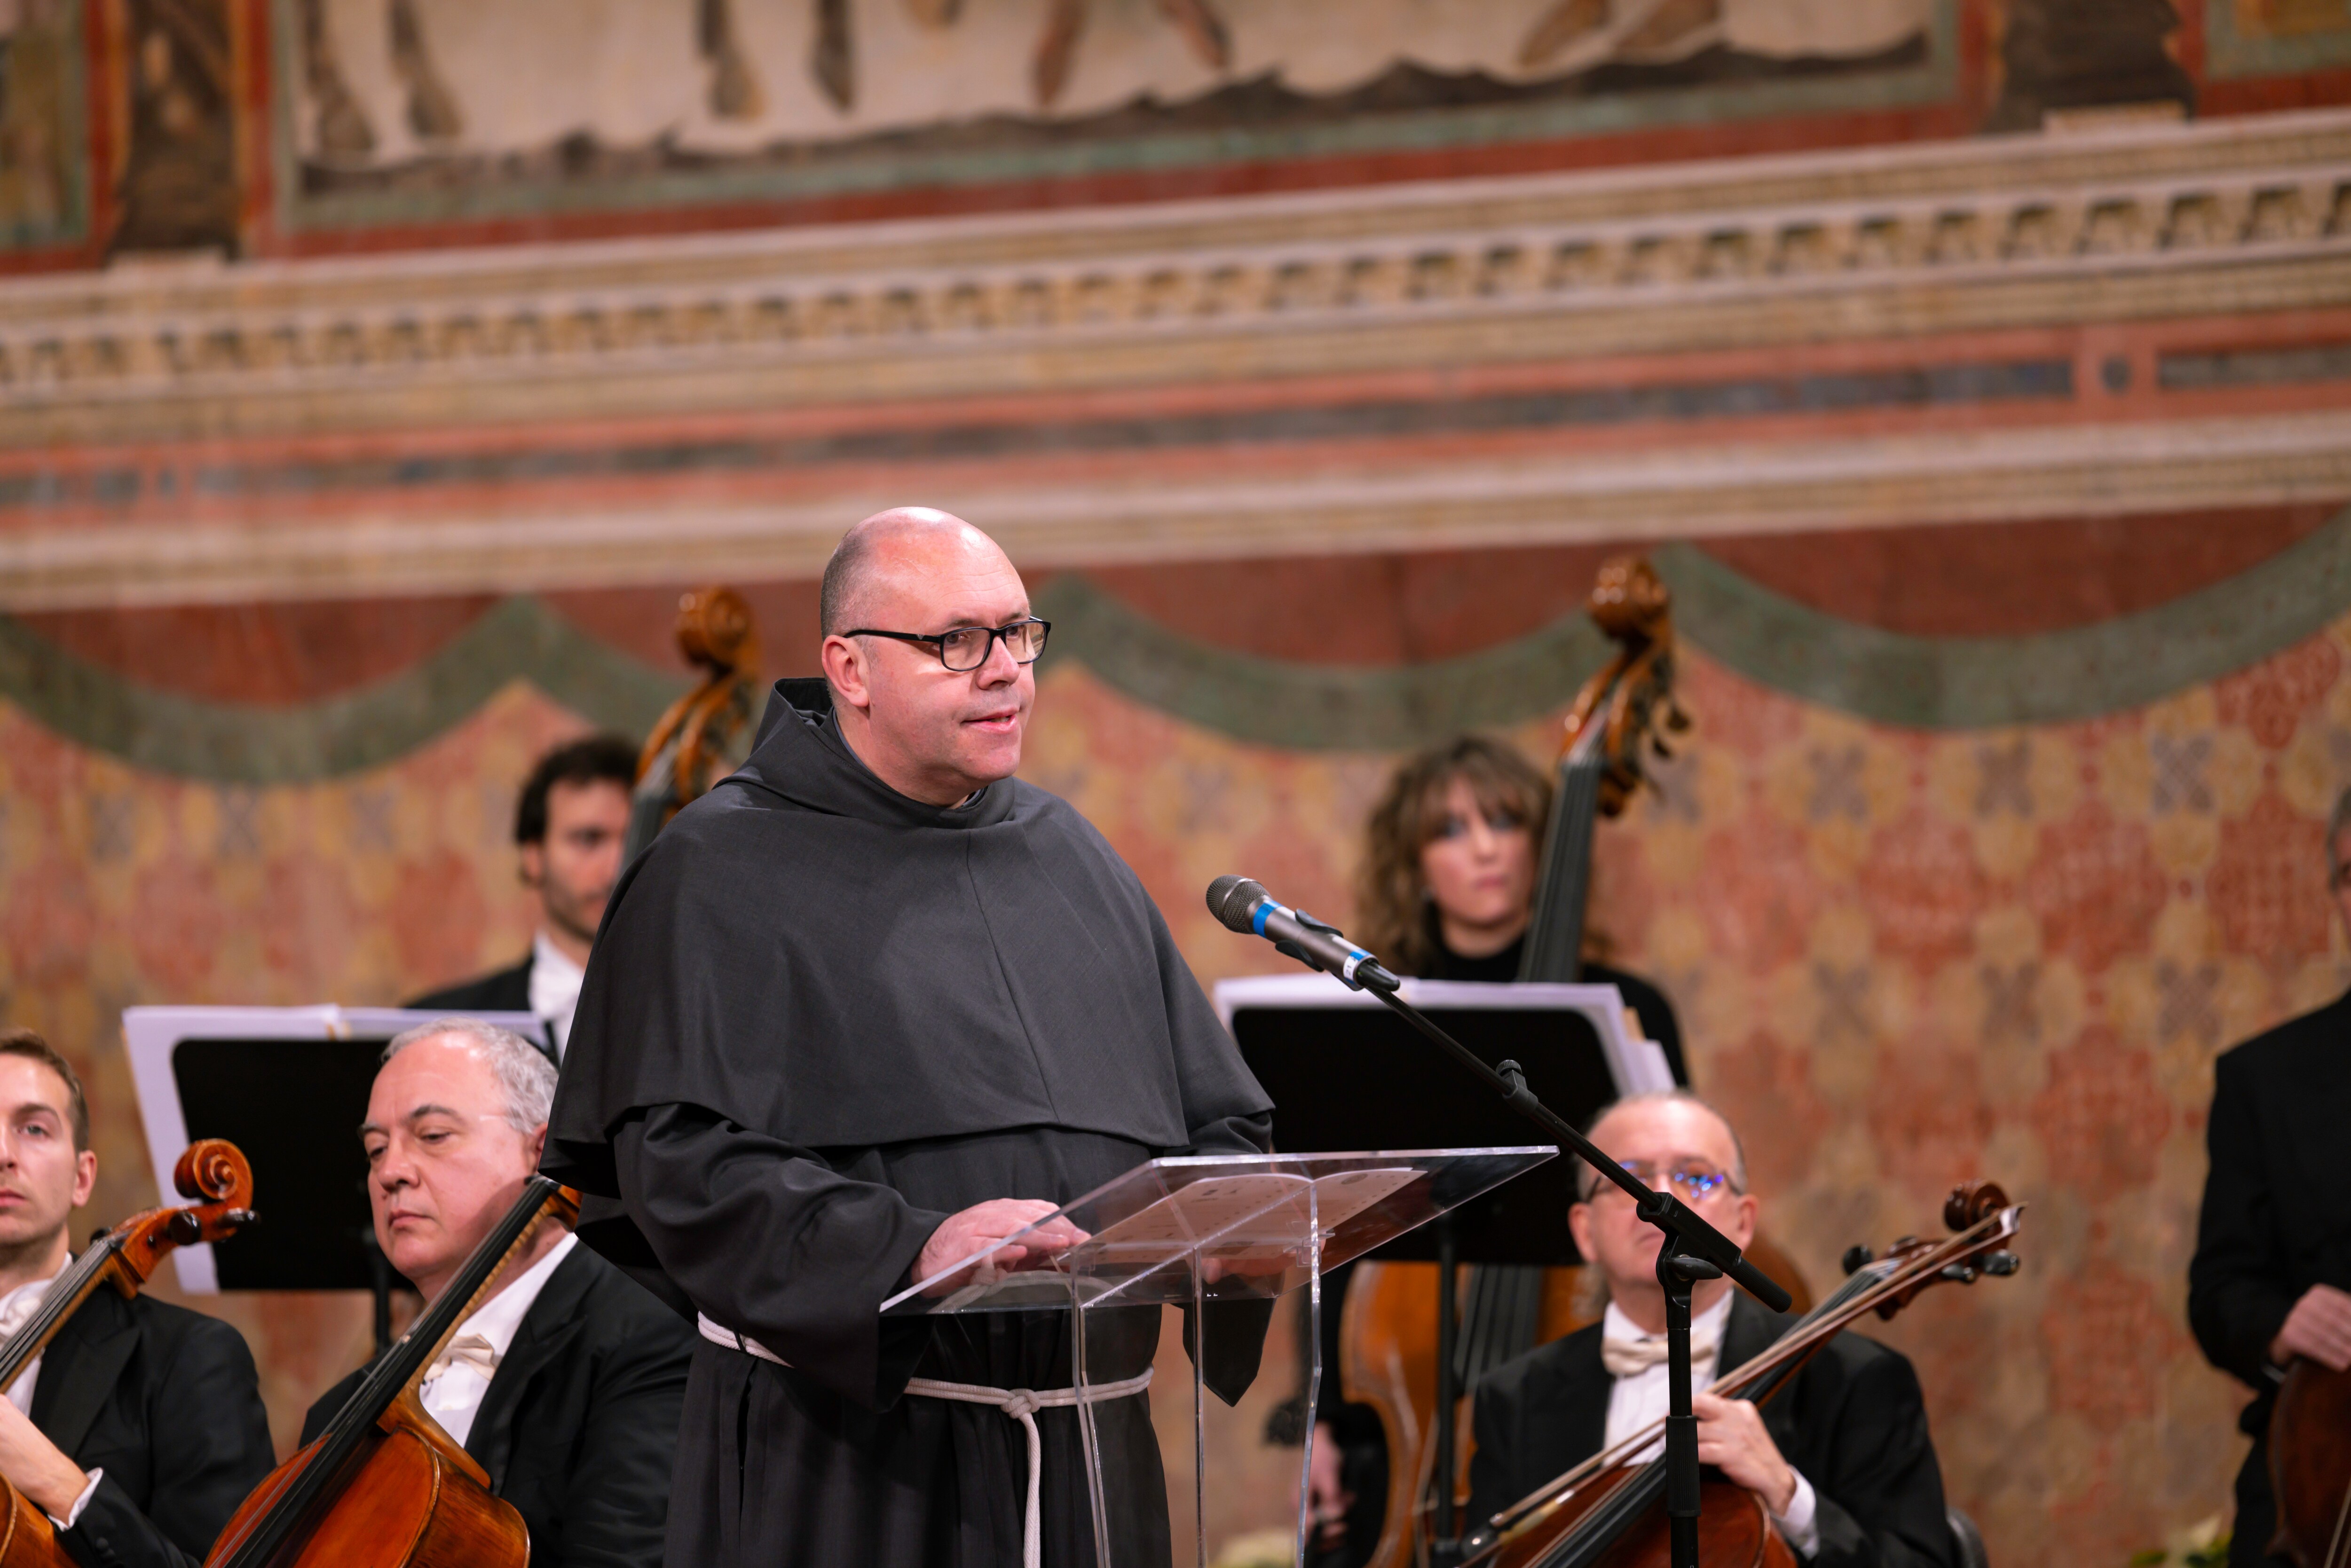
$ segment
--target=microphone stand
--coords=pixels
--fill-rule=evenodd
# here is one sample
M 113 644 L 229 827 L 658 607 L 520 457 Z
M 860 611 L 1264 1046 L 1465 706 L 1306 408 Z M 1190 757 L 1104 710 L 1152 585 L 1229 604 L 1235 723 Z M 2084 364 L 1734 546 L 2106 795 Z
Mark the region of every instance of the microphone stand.
M 1787 1292 L 1745 1259 L 1730 1241 L 1671 1192 L 1651 1190 L 1571 1124 L 1545 1106 L 1527 1086 L 1523 1071 L 1514 1060 L 1492 1067 L 1397 994 L 1399 980 L 1374 961 L 1353 965 L 1353 975 L 1338 977 L 1356 988 L 1369 990 L 1435 1044 L 1497 1092 L 1510 1108 L 1540 1126 L 1635 1200 L 1639 1218 L 1664 1232 L 1656 1274 L 1666 1296 L 1669 1379 L 1669 1412 L 1666 1421 L 1666 1505 L 1669 1526 L 1671 1568 L 1698 1568 L 1698 1536 L 1700 1488 L 1697 1423 L 1692 1406 L 1691 1291 L 1696 1281 L 1727 1276 L 1771 1310 L 1783 1312 L 1792 1302 Z M 1450 1520 L 1453 1480 L 1451 1455 L 1439 1455 L 1440 1513 Z M 1432 1543 L 1432 1563 L 1458 1563 L 1458 1542 L 1447 1541 Z

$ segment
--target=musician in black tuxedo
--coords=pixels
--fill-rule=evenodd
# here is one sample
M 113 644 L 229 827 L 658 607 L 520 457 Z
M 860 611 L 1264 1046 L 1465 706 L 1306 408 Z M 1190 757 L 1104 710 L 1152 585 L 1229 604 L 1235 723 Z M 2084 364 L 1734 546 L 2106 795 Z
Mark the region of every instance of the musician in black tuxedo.
M 1696 1393 L 1700 1460 L 1761 1496 L 1775 1527 L 1802 1559 L 1820 1568 L 1945 1568 L 1958 1560 L 1918 1381 L 1905 1356 L 1858 1335 L 1839 1333 L 1768 1406 Z M 1602 1449 L 1648 1427 L 1667 1411 L 1663 1293 L 1654 1275 L 1661 1233 L 1638 1218 L 1628 1198 L 1585 1168 L 1569 1221 L 1579 1249 L 1605 1279 L 1611 1299 L 1604 1321 L 1506 1364 L 1479 1382 L 1475 1396 L 1470 1524 L 1476 1528 Z M 1726 1119 L 1685 1091 L 1632 1096 L 1610 1108 L 1591 1129 L 1592 1136 L 1652 1186 L 1669 1181 L 1690 1206 L 1743 1248 L 1753 1236 L 1758 1200 L 1748 1191 L 1742 1151 Z M 1699 1282 L 1692 1293 L 1695 1388 L 1769 1346 L 1795 1320 L 1762 1308 L 1724 1280 Z
M 2216 1061 L 2214 1095 L 2207 1132 L 2210 1164 L 2189 1279 L 2189 1313 L 2191 1329 L 2210 1361 L 2255 1391 L 2239 1423 L 2253 1442 L 2236 1481 L 2237 1512 L 2229 1547 L 2231 1568 L 2285 1563 L 2267 1551 L 2276 1522 L 2267 1439 L 2277 1389 L 2293 1360 L 2305 1356 L 2338 1373 L 2351 1367 L 2351 1195 L 2339 1174 L 2344 1125 L 2351 1120 L 2351 995 L 2226 1051 Z M 2330 885 L 2347 925 L 2351 925 L 2351 789 L 2335 807 L 2328 833 Z
M 517 1510 L 530 1531 L 532 1568 L 606 1568 L 661 1563 L 675 1439 L 694 1334 L 682 1318 L 559 1227 L 547 1226 L 502 1271 L 419 1385 L 423 1406 L 484 1467 L 494 1492 Z M 388 1044 L 362 1128 L 377 1237 L 390 1260 L 432 1301 L 502 1216 L 513 1208 L 539 1158 L 556 1074 L 542 1054 L 521 1037 L 474 1019 L 451 1018 L 406 1032 Z M 359 1385 L 364 1368 L 324 1395 L 309 1410 L 302 1441 L 315 1438 Z
M 530 952 L 508 967 L 413 998 L 408 1008 L 438 1013 L 530 1012 L 547 1022 L 549 1040 L 559 1059 L 568 1040 L 588 958 L 608 899 L 621 871 L 637 758 L 636 747 L 618 735 L 592 735 L 558 747 L 538 759 L 517 798 L 514 832 L 519 878 L 540 900 L 540 917 Z
M 87 1568 L 195 1568 L 248 1492 L 273 1469 L 274 1455 L 253 1358 L 241 1334 L 226 1322 L 143 1295 L 128 1299 L 101 1287 L 78 1309 L 0 1402 L 0 1474 L 49 1517 L 68 1554 Z M 84 1092 L 72 1068 L 34 1032 L 0 1031 L 0 1336 L 16 1333 L 37 1310 L 45 1290 L 68 1265 L 69 1215 L 89 1198 L 97 1175 Z

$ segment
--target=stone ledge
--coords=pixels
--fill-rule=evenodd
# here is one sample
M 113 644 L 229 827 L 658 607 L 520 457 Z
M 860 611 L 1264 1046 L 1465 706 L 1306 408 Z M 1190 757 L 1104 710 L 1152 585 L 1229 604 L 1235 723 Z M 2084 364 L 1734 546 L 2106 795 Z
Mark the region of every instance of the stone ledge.
M 0 293 L 0 445 L 388 427 L 454 420 L 605 417 L 856 398 L 985 393 L 1810 340 L 2077 320 L 2342 304 L 2351 287 L 2351 111 L 2230 121 L 1342 193 L 697 239 L 403 255 L 311 263 L 147 267 L 13 285 Z
M 948 487 L 923 497 L 987 526 L 1025 567 L 1651 538 L 2176 510 L 2351 499 L 2351 413 L 2242 419 L 2157 422 L 1648 452 L 1622 456 L 1422 467 L 1367 476 L 1168 486 L 1066 484 L 1049 491 Z M 767 507 L 653 507 L 588 501 L 560 511 L 419 517 L 359 508 L 266 524 L 172 522 L 27 530 L 0 537 L 0 610 L 495 591 L 707 580 L 763 580 L 816 576 L 846 521 L 905 496 L 850 487 L 820 500 Z

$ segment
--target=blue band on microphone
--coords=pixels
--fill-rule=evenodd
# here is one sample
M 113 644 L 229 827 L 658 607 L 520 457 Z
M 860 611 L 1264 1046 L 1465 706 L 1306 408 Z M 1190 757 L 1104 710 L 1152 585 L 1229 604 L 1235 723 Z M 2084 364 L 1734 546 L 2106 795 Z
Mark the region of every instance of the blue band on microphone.
M 1268 918 L 1277 906 L 1270 898 L 1260 901 L 1251 915 L 1252 933 L 1263 937 Z

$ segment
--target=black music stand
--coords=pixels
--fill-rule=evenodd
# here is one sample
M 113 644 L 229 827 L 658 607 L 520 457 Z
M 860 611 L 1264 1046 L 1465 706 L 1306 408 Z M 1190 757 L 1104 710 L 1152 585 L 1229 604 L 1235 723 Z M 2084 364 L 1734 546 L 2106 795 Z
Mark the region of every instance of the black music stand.
M 1525 1138 L 1525 1121 L 1507 1104 L 1480 1092 L 1459 1068 L 1430 1051 L 1411 1025 L 1372 997 L 1321 974 L 1228 980 L 1216 987 L 1216 1002 L 1256 1077 L 1276 1104 L 1276 1132 L 1283 1147 L 1335 1150 L 1507 1146 Z M 1490 1064 L 1514 1059 L 1543 1103 L 1579 1124 L 1624 1094 L 1674 1087 L 1662 1049 L 1630 1035 L 1614 986 L 1410 981 L 1413 1003 Z M 1552 1160 L 1366 1255 L 1369 1260 L 1435 1261 L 1439 1283 L 1436 1452 L 1454 1452 L 1458 1299 L 1452 1284 L 1458 1263 L 1563 1267 L 1582 1263 L 1566 1227 L 1579 1161 Z M 1439 1464 L 1435 1537 L 1448 1544 L 1456 1532 L 1450 1467 Z
M 169 1193 L 169 1170 L 191 1140 L 206 1137 L 228 1138 L 245 1154 L 255 1174 L 256 1222 L 220 1243 L 175 1251 L 180 1286 L 192 1294 L 225 1291 L 366 1291 L 373 1297 L 376 1348 L 391 1343 L 391 1291 L 405 1285 L 376 1244 L 366 1188 L 366 1163 L 358 1134 L 382 1048 L 396 1033 L 445 1013 L 393 1009 L 208 1008 L 136 1008 L 124 1012 L 124 1031 L 160 1189 Z M 475 1015 L 545 1046 L 543 1023 L 528 1014 L 484 1013 Z

